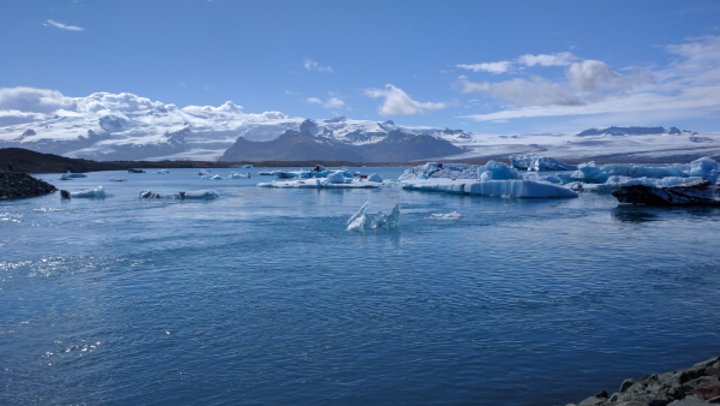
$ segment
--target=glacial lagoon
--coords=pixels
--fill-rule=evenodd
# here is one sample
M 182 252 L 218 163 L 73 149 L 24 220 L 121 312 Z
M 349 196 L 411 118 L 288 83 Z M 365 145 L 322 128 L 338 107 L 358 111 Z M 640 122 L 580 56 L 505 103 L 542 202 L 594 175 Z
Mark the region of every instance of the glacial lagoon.
M 279 189 L 255 187 L 263 179 L 254 168 L 250 179 L 228 179 L 231 169 L 213 169 L 222 180 L 202 180 L 195 169 L 176 169 L 166 173 L 90 172 L 87 178 L 59 181 L 60 174 L 39 175 L 60 188 L 77 191 L 103 185 L 107 198 L 61 200 L 58 194 L 0 204 L 0 404 L 222 404 L 353 405 L 387 404 L 565 405 L 607 388 L 611 392 L 626 377 L 682 367 L 720 353 L 720 265 L 720 209 L 622 207 L 610 195 L 585 192 L 573 199 L 513 199 L 406 191 L 390 182 L 380 189 Z M 367 201 L 370 211 L 389 213 L 398 203 L 401 215 L 397 228 L 360 233 L 345 230 L 348 219 Z M 167 194 L 204 189 L 216 190 L 220 197 L 214 200 L 139 199 L 142 189 Z M 405 168 L 353 168 L 365 172 L 376 172 L 384 179 L 396 179 Z

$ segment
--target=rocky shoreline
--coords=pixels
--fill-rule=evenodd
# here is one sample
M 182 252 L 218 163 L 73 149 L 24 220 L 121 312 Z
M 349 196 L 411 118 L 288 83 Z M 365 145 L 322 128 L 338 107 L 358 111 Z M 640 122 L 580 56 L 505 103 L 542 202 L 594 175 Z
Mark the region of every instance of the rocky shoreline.
M 57 190 L 54 186 L 48 183 L 21 172 L 13 172 L 0 169 L 0 200 L 25 198 L 39 196 L 51 193 Z
M 691 368 L 659 374 L 651 374 L 638 379 L 627 379 L 622 382 L 617 392 L 609 394 L 604 390 L 594 396 L 589 397 L 578 404 L 570 403 L 566 406 L 699 406 L 720 404 L 720 357 L 715 357 L 696 364 Z

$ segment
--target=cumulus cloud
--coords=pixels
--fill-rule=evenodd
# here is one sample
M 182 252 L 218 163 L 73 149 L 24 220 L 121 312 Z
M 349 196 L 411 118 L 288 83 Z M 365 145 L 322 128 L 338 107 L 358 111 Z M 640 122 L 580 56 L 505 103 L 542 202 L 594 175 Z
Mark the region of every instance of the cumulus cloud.
M 72 99 L 66 97 L 56 90 L 32 88 L 30 87 L 17 87 L 13 88 L 0 88 L 0 110 L 14 110 L 31 113 L 49 113 L 61 109 L 73 109 L 77 106 Z
M 483 93 L 495 99 L 517 106 L 541 106 L 556 105 L 567 106 L 587 104 L 612 94 L 620 94 L 650 81 L 650 77 L 646 75 L 635 75 L 631 76 L 623 75 L 613 70 L 603 62 L 595 60 L 582 60 L 571 64 L 566 68 L 564 81 L 552 81 L 539 76 L 532 76 L 528 78 L 519 78 L 496 82 L 473 82 L 465 76 L 458 77 L 462 91 L 466 93 Z
M 83 27 L 72 25 L 67 24 L 49 19 L 42 25 L 49 26 L 51 26 L 59 29 L 69 31 L 80 32 L 85 30 Z
M 462 69 L 469 70 L 475 72 L 486 72 L 490 73 L 497 74 L 505 73 L 509 71 L 512 65 L 511 61 L 499 61 L 495 62 L 488 62 L 473 64 L 459 64 L 455 66 Z
M 527 67 L 541 66 L 545 67 L 554 66 L 567 66 L 576 58 L 571 52 L 561 52 L 560 53 L 548 54 L 526 54 L 519 56 L 516 60 L 516 62 Z
M 498 111 L 476 114 L 467 117 L 480 121 L 502 121 L 543 117 L 605 115 L 626 117 L 632 114 L 652 115 L 659 117 L 708 117 L 720 113 L 720 100 L 717 96 L 720 91 L 720 36 L 706 36 L 688 39 L 685 43 L 668 45 L 664 49 L 677 58 L 666 66 L 650 70 L 614 70 L 604 62 L 590 59 L 582 60 L 575 59 L 566 66 L 564 79 L 553 81 L 540 77 L 492 82 L 473 82 L 464 76 L 459 77 L 460 88 L 467 93 L 482 93 L 499 102 L 507 103 L 506 108 Z
M 307 58 L 303 62 L 303 66 L 306 71 L 314 71 L 322 73 L 333 73 L 334 71 L 332 67 L 328 65 L 329 66 L 324 66 L 320 65 L 317 61 Z
M 335 96 L 332 96 L 325 100 L 315 97 L 310 97 L 306 99 L 307 103 L 321 105 L 327 109 L 340 109 L 345 106 L 345 102 L 340 98 Z
M 427 111 L 438 110 L 443 109 L 447 107 L 445 103 L 437 102 L 421 102 L 414 100 L 406 93 L 401 89 L 396 87 L 391 84 L 386 84 L 384 88 L 380 89 L 367 89 L 365 92 L 366 96 L 372 98 L 380 98 L 385 99 L 379 109 L 379 114 L 384 115 L 413 115 L 420 114 Z

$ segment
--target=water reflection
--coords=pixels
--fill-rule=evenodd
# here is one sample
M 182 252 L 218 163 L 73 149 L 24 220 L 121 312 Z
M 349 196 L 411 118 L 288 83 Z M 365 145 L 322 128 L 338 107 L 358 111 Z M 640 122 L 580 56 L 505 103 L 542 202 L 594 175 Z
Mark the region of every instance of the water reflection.
M 699 206 L 690 206 L 684 207 L 680 206 L 670 207 L 656 207 L 636 205 L 619 205 L 611 211 L 614 219 L 624 222 L 639 223 L 662 220 L 681 216 L 685 217 L 690 216 L 698 219 L 707 220 L 713 218 L 720 220 L 720 208 Z

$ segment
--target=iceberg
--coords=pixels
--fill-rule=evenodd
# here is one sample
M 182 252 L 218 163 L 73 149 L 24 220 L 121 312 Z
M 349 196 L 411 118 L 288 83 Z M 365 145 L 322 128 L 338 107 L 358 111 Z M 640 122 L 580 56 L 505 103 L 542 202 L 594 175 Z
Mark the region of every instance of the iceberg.
M 562 185 L 553 183 L 535 175 L 527 177 L 523 174 L 505 164 L 494 161 L 490 161 L 484 165 L 477 166 L 460 164 L 446 165 L 431 163 L 408 170 L 398 180 L 404 189 L 425 191 L 500 197 L 527 198 L 567 198 L 579 196 L 576 192 Z
M 226 177 L 229 179 L 249 179 L 251 178 L 251 174 L 249 173 L 242 173 L 232 172 Z
M 60 180 L 69 180 L 79 178 L 86 178 L 87 176 L 86 174 L 80 173 L 73 173 L 69 171 L 68 171 L 61 176 Z
M 382 183 L 383 181 L 382 177 L 374 172 L 367 177 L 367 181 Z
M 223 179 L 220 175 L 216 174 L 212 175 L 205 175 L 201 176 L 201 179 L 206 180 L 221 180 Z
M 125 178 L 112 177 L 114 178 L 110 178 L 110 182 L 127 182 L 127 179 Z
M 102 186 L 98 186 L 95 188 L 89 189 L 85 189 L 80 191 L 72 192 L 68 193 L 70 198 L 78 198 L 99 199 L 104 199 L 108 197 L 112 197 L 112 194 L 105 191 Z
M 146 190 L 140 192 L 139 197 L 143 199 L 167 199 L 190 200 L 213 200 L 219 198 L 220 196 L 218 192 L 211 190 L 206 190 L 188 191 L 176 193 L 164 194 Z
M 161 169 L 156 172 L 158 174 L 168 174 L 171 172 L 167 169 Z
M 399 217 L 400 213 L 398 203 L 394 206 L 390 214 L 386 215 L 381 212 L 372 214 L 367 212 L 367 208 L 370 202 L 365 202 L 358 211 L 349 218 L 346 224 L 346 231 L 354 231 L 362 233 L 375 230 L 393 230 L 398 228 L 399 222 Z
M 361 179 L 352 178 L 351 174 L 349 178 L 346 171 L 341 170 L 330 173 L 324 178 L 280 180 L 258 183 L 257 187 L 290 188 L 330 189 L 334 188 L 351 189 L 356 189 L 379 188 L 383 186 L 382 182 L 372 181 Z
M 453 212 L 445 213 L 432 213 L 428 218 L 429 220 L 444 221 L 454 221 L 459 220 L 463 218 L 462 214 L 456 211 L 451 211 Z
M 576 171 L 570 174 L 569 180 L 581 181 L 587 183 L 606 183 L 611 176 L 622 176 L 630 178 L 653 178 L 682 177 L 686 178 L 693 177 L 699 177 L 707 180 L 715 184 L 720 174 L 720 169 L 717 162 L 710 158 L 706 157 L 692 161 L 688 164 L 681 164 L 659 165 L 649 164 L 645 165 L 635 164 L 619 164 L 597 165 L 593 162 L 585 163 L 579 165 Z
M 521 170 L 540 172 L 541 171 L 563 171 L 576 170 L 577 166 L 563 162 L 551 157 L 535 155 L 516 155 L 510 157 L 511 165 L 514 168 Z

